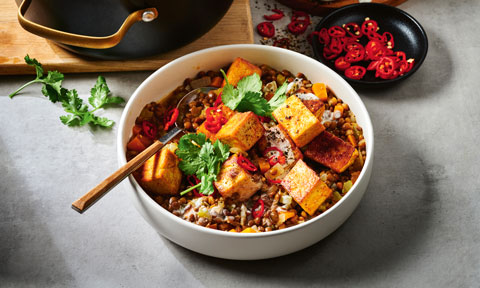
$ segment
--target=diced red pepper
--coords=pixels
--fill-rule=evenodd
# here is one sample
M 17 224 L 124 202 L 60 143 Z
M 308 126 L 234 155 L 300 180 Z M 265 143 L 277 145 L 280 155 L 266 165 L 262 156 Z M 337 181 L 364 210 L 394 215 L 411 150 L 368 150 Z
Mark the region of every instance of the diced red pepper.
M 257 30 L 260 35 L 264 37 L 269 38 L 273 37 L 275 34 L 275 29 L 274 25 L 270 22 L 262 22 L 257 25 Z
M 343 56 L 342 57 L 338 57 L 335 62 L 335 66 L 338 70 L 343 71 L 352 65 L 350 64 L 352 63 L 347 62 Z
M 345 76 L 352 79 L 358 80 L 362 79 L 366 72 L 366 71 L 365 67 L 359 66 L 351 66 L 345 70 Z
M 258 170 L 258 168 L 248 159 L 242 155 L 240 153 L 237 158 L 237 164 L 241 167 L 248 172 L 254 172 Z
M 262 16 L 267 20 L 269 21 L 273 21 L 278 20 L 284 17 L 284 12 L 278 9 L 272 9 L 271 11 L 275 13 L 276 14 L 266 15 Z

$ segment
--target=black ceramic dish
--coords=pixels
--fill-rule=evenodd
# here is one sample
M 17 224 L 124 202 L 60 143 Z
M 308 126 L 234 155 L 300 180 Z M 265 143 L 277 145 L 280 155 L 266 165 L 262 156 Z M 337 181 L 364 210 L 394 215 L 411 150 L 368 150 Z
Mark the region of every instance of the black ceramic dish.
M 417 71 L 423 62 L 427 54 L 428 46 L 428 41 L 426 33 L 420 23 L 407 13 L 397 8 L 387 5 L 372 3 L 363 3 L 346 6 L 335 11 L 323 18 L 321 22 L 317 25 L 315 31 L 320 31 L 321 28 L 328 28 L 335 25 L 341 26 L 346 23 L 353 22 L 361 25 L 367 16 L 371 19 L 377 21 L 381 33 L 388 31 L 394 36 L 394 51 L 404 51 L 408 59 L 415 58 L 415 64 L 412 69 L 407 73 L 394 79 L 387 80 L 375 78 L 375 71 L 367 71 L 366 75 L 360 80 L 356 80 L 345 77 L 343 73 L 335 69 L 334 61 L 326 60 L 322 55 L 323 45 L 318 42 L 318 37 L 314 35 L 313 42 L 313 47 L 315 58 L 336 71 L 353 86 L 363 88 L 384 87 L 398 82 L 407 78 Z M 368 62 L 359 62 L 358 65 L 368 67 Z M 361 42 L 364 45 L 369 41 Z M 367 40 L 365 36 L 361 38 Z
M 80 54 L 92 57 L 111 60 L 128 59 L 151 56 L 175 49 L 191 42 L 203 35 L 216 25 L 228 10 L 233 0 L 177 0 L 173 1 L 153 0 L 97 0 L 93 1 L 77 0 L 33 0 L 29 6 L 28 11 L 24 16 L 28 19 L 43 26 L 65 32 L 81 35 L 96 36 L 96 37 L 109 35 L 117 31 L 128 15 L 134 11 L 152 7 L 158 9 L 158 17 L 152 21 L 147 23 L 141 21 L 134 24 L 128 31 L 119 44 L 111 48 L 103 49 L 86 48 L 62 44 L 58 44 L 65 48 Z M 23 0 L 17 0 L 18 5 Z

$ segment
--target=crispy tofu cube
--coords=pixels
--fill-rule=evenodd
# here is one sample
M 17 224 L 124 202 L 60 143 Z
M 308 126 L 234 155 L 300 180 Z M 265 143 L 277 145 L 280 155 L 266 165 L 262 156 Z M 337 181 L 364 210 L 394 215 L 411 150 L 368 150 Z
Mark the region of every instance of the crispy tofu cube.
M 326 131 L 324 131 L 309 144 L 304 152 L 305 156 L 321 164 L 330 168 L 338 173 L 345 171 L 355 160 L 358 156 L 358 151 L 349 143 Z
M 242 113 L 237 113 L 231 117 L 228 121 L 220 130 L 216 135 L 216 138 L 231 147 L 237 148 L 243 151 L 247 151 L 263 136 L 264 132 L 264 128 L 256 115 L 252 112 L 246 112 Z
M 248 200 L 252 195 L 261 188 L 262 184 L 258 175 L 251 175 L 238 165 L 237 161 L 238 157 L 235 153 L 228 160 L 224 162 L 218 175 L 217 180 L 214 184 L 221 195 L 225 198 L 234 198 L 240 201 Z
M 204 123 L 203 123 L 197 128 L 196 132 L 197 134 L 202 133 L 206 135 L 207 139 L 209 139 L 214 143 L 217 139 L 216 135 L 218 132 L 217 133 L 213 133 L 207 130 Z M 230 119 L 236 112 L 232 110 L 228 107 L 222 104 L 219 107 L 221 110 L 226 119 Z
M 322 117 L 325 110 L 325 105 L 322 100 L 316 99 L 318 100 L 302 100 L 303 104 L 320 120 Z
M 320 121 L 303 103 L 297 96 L 290 96 L 282 106 L 273 111 L 273 115 L 281 127 L 285 129 L 288 134 L 298 147 L 302 147 L 306 145 L 318 135 L 325 130 L 325 128 Z
M 172 143 L 162 148 L 162 150 L 158 152 L 144 163 L 142 172 L 142 176 L 140 180 L 141 186 L 152 193 L 163 195 L 174 195 L 179 192 L 182 176 L 182 172 L 178 167 L 179 159 L 175 154 L 176 144 Z
M 310 215 L 314 215 L 320 205 L 331 196 L 332 190 L 322 181 L 315 171 L 310 168 L 303 160 L 299 160 L 282 181 L 281 184 L 298 204 Z
M 243 59 L 238 57 L 233 62 L 229 68 L 226 74 L 228 81 L 231 85 L 236 86 L 239 81 L 243 78 L 247 76 L 251 75 L 255 73 L 262 77 L 262 70 L 255 65 Z M 224 79 L 222 87 L 226 85 L 226 81 Z

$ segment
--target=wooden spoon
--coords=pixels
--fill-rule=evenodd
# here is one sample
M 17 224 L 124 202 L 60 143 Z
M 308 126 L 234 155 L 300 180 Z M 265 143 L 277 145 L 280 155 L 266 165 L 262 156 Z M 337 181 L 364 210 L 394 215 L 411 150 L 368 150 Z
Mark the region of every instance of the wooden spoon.
M 175 123 L 175 127 L 172 129 L 165 135 L 159 139 L 154 141 L 153 144 L 148 147 L 135 157 L 91 190 L 74 202 L 72 204 L 72 208 L 77 212 L 82 213 L 85 211 L 110 190 L 143 164 L 148 159 L 161 149 L 161 148 L 175 137 L 181 132 L 183 132 L 183 119 L 188 109 L 188 104 L 197 98 L 200 92 L 207 93 L 207 92 L 217 88 L 211 87 L 202 87 L 191 91 L 180 100 L 177 106 L 179 113 L 178 117 Z

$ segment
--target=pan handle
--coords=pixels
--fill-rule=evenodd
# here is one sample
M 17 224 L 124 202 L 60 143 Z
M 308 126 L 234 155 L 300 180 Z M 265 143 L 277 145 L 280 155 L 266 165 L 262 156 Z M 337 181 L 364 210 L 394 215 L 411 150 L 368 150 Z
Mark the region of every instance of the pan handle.
M 125 20 L 119 29 L 114 34 L 107 36 L 97 37 L 75 34 L 57 30 L 43 26 L 26 19 L 24 16 L 32 0 L 23 0 L 18 9 L 18 20 L 21 26 L 26 30 L 38 36 L 58 42 L 63 44 L 81 47 L 97 49 L 106 49 L 116 46 L 122 39 L 132 25 L 139 21 L 150 22 L 158 17 L 158 12 L 156 8 L 149 8 L 136 11 L 130 14 Z

